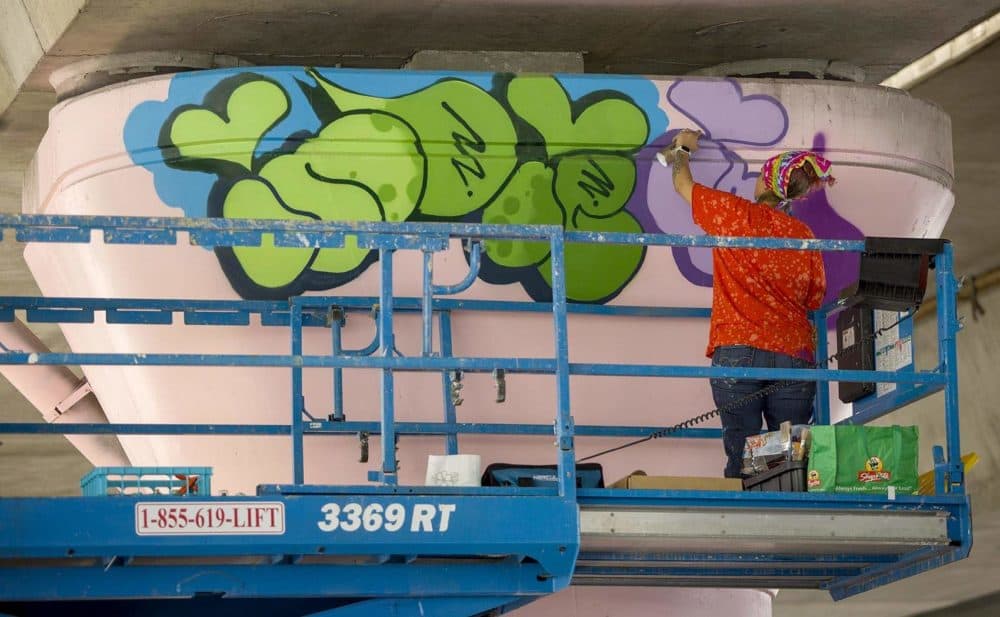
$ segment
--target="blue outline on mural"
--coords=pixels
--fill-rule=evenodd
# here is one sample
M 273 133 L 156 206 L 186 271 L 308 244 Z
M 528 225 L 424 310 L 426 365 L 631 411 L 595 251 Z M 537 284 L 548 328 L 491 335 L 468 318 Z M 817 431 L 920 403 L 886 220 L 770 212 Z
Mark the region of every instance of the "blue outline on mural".
M 336 220 L 479 220 L 490 223 L 554 223 L 578 230 L 639 232 L 643 228 L 626 207 L 636 190 L 636 160 L 653 135 L 662 134 L 667 124 L 656 86 L 647 79 L 630 77 L 540 76 L 354 71 L 298 68 L 199 72 L 173 77 L 166 101 L 148 101 L 136 107 L 126 123 L 124 141 L 134 161 L 152 171 L 157 191 L 167 205 L 183 209 L 185 215 Z M 374 254 L 352 245 L 339 249 L 297 249 L 268 246 L 247 250 L 217 249 L 220 263 L 236 292 L 247 298 L 280 298 L 310 290 L 330 289 L 354 279 L 374 261 Z M 583 245 L 567 249 L 569 297 L 578 302 L 606 302 L 621 292 L 642 265 L 646 251 L 641 247 Z M 492 283 L 520 283 L 533 299 L 549 298 L 547 251 L 530 244 L 497 243 L 488 247 L 481 278 Z

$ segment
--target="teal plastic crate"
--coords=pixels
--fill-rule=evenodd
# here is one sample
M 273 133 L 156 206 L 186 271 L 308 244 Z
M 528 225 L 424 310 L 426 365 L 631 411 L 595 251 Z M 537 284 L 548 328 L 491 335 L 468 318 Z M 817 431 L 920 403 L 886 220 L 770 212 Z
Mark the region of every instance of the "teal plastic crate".
M 189 496 L 211 496 L 212 467 L 98 467 L 81 478 L 81 488 L 83 496 L 137 496 L 160 495 Z

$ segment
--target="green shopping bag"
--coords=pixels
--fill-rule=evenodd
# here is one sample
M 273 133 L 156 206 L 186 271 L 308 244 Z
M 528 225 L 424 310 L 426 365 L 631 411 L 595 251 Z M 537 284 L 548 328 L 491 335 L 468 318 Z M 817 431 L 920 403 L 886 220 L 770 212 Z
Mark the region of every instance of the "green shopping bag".
M 916 426 L 899 426 L 877 427 L 849 425 L 812 426 L 812 442 L 809 457 L 807 484 L 809 491 L 824 492 L 886 493 L 889 486 L 893 486 L 899 494 L 914 494 L 918 488 L 918 430 Z

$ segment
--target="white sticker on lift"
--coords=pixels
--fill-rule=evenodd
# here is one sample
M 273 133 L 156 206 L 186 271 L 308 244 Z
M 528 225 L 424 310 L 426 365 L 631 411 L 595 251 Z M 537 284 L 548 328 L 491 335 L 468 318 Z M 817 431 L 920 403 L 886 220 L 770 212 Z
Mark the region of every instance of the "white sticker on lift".
M 901 337 L 901 327 L 897 322 L 908 313 L 875 310 L 874 315 L 875 330 L 888 329 L 877 337 L 875 343 L 875 370 L 894 372 L 913 365 L 912 336 Z M 899 384 L 893 383 L 878 383 L 876 389 L 876 396 L 881 397 L 897 390 Z
M 855 344 L 855 330 L 852 326 L 851 328 L 845 330 L 842 334 L 842 348 L 847 349 Z

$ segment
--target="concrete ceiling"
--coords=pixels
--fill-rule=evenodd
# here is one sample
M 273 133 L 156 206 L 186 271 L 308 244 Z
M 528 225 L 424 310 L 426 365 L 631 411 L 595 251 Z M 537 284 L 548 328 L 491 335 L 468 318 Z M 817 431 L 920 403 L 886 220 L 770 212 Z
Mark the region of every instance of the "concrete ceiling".
M 203 50 L 234 55 L 261 64 L 313 64 L 397 68 L 421 49 L 461 50 L 564 51 L 583 52 L 588 72 L 679 74 L 719 63 L 762 58 L 815 58 L 845 61 L 864 68 L 873 84 L 997 10 L 997 1 L 882 0 L 808 4 L 790 0 L 677 0 L 673 1 L 623 0 L 275 0 L 265 3 L 247 0 L 173 0 L 167 3 L 138 0 L 89 0 L 73 24 L 47 53 L 40 69 L 33 73 L 28 89 L 45 90 L 44 78 L 52 68 L 87 55 L 181 49 Z

